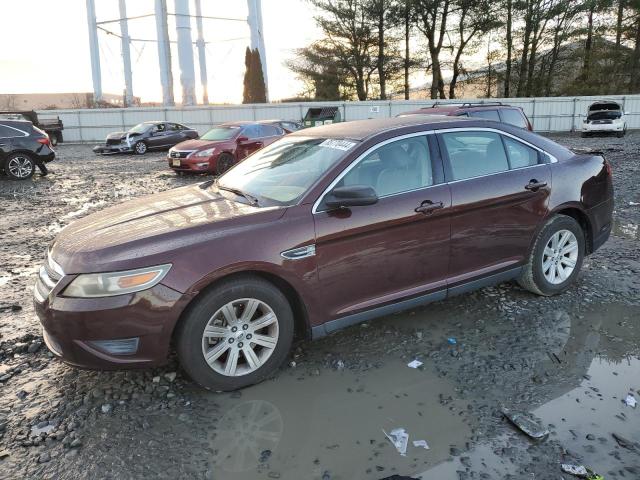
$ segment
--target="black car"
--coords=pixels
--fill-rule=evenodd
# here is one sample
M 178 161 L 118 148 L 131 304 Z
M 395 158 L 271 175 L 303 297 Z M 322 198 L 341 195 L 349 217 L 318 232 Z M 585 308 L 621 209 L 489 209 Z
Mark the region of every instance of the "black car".
M 197 131 L 184 125 L 176 123 L 159 121 L 142 122 L 125 132 L 117 132 L 108 135 L 104 145 L 94 146 L 93 151 L 98 154 L 108 154 L 132 152 L 140 155 L 145 154 L 148 150 L 161 149 L 168 149 L 181 142 L 186 140 L 198 138 L 199 135 Z
M 21 180 L 31 178 L 38 162 L 49 162 L 55 159 L 55 153 L 51 147 L 48 135 L 30 122 L 21 120 L 0 120 L 0 167 L 10 178 Z

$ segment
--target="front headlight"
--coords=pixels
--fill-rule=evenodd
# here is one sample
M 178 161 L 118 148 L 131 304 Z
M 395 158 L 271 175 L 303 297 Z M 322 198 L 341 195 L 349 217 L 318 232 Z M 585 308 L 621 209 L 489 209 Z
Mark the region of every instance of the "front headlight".
M 166 275 L 171 268 L 170 264 L 156 266 L 126 271 L 105 273 L 85 274 L 78 275 L 63 291 L 63 295 L 67 297 L 76 297 L 85 298 L 114 296 L 129 293 L 141 291 L 152 287 L 159 283 Z
M 194 153 L 194 156 L 197 157 L 210 157 L 215 151 L 215 147 L 213 147 L 202 151 L 198 151 Z

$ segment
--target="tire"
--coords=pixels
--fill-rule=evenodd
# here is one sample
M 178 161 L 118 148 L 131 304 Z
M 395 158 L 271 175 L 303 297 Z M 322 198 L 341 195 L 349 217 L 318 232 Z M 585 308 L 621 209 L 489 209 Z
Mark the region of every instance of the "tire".
M 148 151 L 148 147 L 145 141 L 139 141 L 134 144 L 133 150 L 136 155 L 143 155 Z
M 287 358 L 294 334 L 294 321 L 292 309 L 285 295 L 272 284 L 258 277 L 244 276 L 220 284 L 200 297 L 189 309 L 179 326 L 176 337 L 176 349 L 181 366 L 193 380 L 206 389 L 217 391 L 231 391 L 260 382 L 275 372 Z M 255 307 L 251 311 L 248 321 L 242 317 L 251 304 Z M 269 340 L 268 345 L 263 346 L 250 341 L 259 337 L 261 342 Z M 209 329 L 210 335 L 204 336 L 205 328 Z M 258 319 L 263 319 L 263 326 L 258 325 Z M 226 322 L 230 318 L 239 322 Z M 209 356 L 209 363 L 204 357 Z
M 575 280 L 579 273 L 584 258 L 586 242 L 583 230 L 577 221 L 571 217 L 564 215 L 556 215 L 547 222 L 538 235 L 535 241 L 527 263 L 518 279 L 518 283 L 521 287 L 539 295 L 548 296 L 555 295 L 566 291 Z M 556 250 L 557 254 L 552 254 L 554 236 L 559 241 Z M 543 263 L 550 266 L 545 270 Z M 567 239 L 563 247 L 563 239 Z
M 5 172 L 11 179 L 18 180 L 25 180 L 31 178 L 35 171 L 35 163 L 31 157 L 25 153 L 13 153 L 6 158 L 4 168 Z
M 216 171 L 217 175 L 221 175 L 227 171 L 228 169 L 232 167 L 235 162 L 235 158 L 231 154 L 227 153 L 222 153 L 218 158 L 216 166 Z

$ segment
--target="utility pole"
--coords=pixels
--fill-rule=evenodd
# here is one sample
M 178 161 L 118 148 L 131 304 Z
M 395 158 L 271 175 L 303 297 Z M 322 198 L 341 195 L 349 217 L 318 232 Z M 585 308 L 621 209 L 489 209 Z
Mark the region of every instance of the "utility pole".
M 89 38 L 89 44 L 91 60 L 92 75 L 94 95 L 93 97 L 94 103 L 101 102 L 102 100 L 102 89 L 101 76 L 100 59 L 96 19 L 94 0 L 86 0 L 86 4 Z
M 195 89 L 195 78 L 194 59 L 193 55 L 189 6 L 189 0 L 175 0 L 175 10 L 179 63 L 181 72 L 180 77 L 182 89 L 182 102 L 183 106 L 192 106 L 196 104 Z
M 157 43 L 160 73 L 163 97 L 163 106 L 174 106 L 173 80 L 171 64 L 171 56 L 167 17 L 167 9 L 166 0 L 155 0 L 155 14 L 157 37 Z
M 247 0 L 249 14 L 248 17 L 248 21 L 250 28 L 251 38 L 251 42 L 250 46 L 252 50 L 258 49 L 260 56 L 265 85 L 266 97 L 267 102 L 269 101 L 267 67 L 267 62 L 265 48 L 263 25 L 261 7 L 261 0 Z
M 132 72 L 130 50 L 130 39 L 128 31 L 128 23 L 126 9 L 126 0 L 119 0 L 120 21 L 121 39 L 121 49 L 123 61 L 123 65 L 125 84 L 124 106 L 128 107 L 132 105 L 133 101 Z
M 203 99 L 202 101 L 205 105 L 209 103 L 208 95 L 207 78 L 206 55 L 205 43 L 203 35 L 203 27 L 201 7 L 201 0 L 195 0 L 197 35 L 197 39 L 196 43 L 198 50 L 200 77 L 203 93 Z

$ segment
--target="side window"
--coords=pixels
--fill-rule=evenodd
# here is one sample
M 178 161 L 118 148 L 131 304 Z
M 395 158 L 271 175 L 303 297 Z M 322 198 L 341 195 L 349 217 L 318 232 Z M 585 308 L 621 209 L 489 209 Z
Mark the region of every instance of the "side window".
M 177 124 L 169 123 L 167 125 L 167 130 L 170 131 L 179 131 L 180 129 L 178 125 Z
M 528 125 L 527 121 L 522 112 L 518 109 L 504 109 L 500 111 L 504 123 L 507 123 L 516 126 L 520 128 L 528 129 Z
M 381 197 L 429 186 L 434 184 L 432 164 L 428 143 L 426 136 L 419 136 L 396 141 L 380 147 L 365 157 L 341 179 L 337 186 L 362 185 L 370 186 L 376 191 L 377 195 Z
M 443 133 L 442 138 L 449 158 L 452 180 L 459 180 L 491 174 L 509 170 L 509 166 L 501 138 L 497 133 L 482 131 L 462 131 L 458 132 Z
M 260 138 L 262 132 L 261 131 L 260 127 L 257 125 L 252 124 L 245 127 L 244 128 L 242 134 L 250 139 Z
M 510 166 L 512 169 L 525 167 L 535 165 L 539 163 L 539 158 L 538 151 L 524 144 L 509 137 L 503 136 L 504 142 L 509 160 Z
M 270 125 L 262 125 L 259 127 L 261 130 L 261 137 L 267 137 L 274 136 L 278 134 L 278 131 L 277 127 Z
M 22 136 L 22 135 L 18 130 L 2 125 L 0 125 L 0 138 L 8 138 Z
M 479 110 L 475 111 L 472 111 L 468 113 L 472 117 L 487 119 L 487 120 L 500 121 L 500 118 L 498 113 L 497 110 Z

